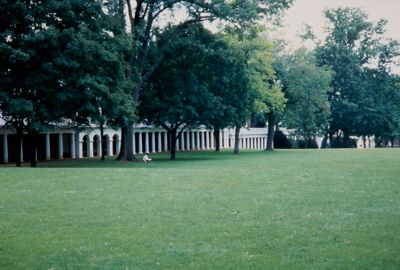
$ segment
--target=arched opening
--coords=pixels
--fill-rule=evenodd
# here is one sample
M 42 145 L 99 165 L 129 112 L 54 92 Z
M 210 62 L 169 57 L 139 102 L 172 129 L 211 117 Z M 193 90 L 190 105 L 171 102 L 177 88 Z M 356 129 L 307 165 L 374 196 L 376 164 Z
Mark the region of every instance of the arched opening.
M 166 150 L 165 141 L 165 136 L 166 136 L 165 132 L 161 132 L 163 133 L 160 133 L 161 139 L 161 152 L 164 152 L 165 148 Z
M 109 136 L 107 135 L 103 135 L 102 140 L 102 148 L 105 156 L 109 156 L 110 155 L 109 150 Z M 101 156 L 101 153 L 100 154 Z
M 152 136 L 153 136 L 152 132 L 148 132 L 147 134 L 148 136 L 147 140 L 148 138 L 148 147 L 147 152 L 150 153 L 154 151 L 152 151 L 153 149 L 153 143 Z
M 135 153 L 139 153 L 139 139 L 140 133 L 136 132 L 134 135 L 135 148 L 134 149 Z
M 3 152 L 4 152 L 4 147 L 3 142 L 4 144 L 4 139 L 5 135 L 1 134 L 0 135 L 0 162 L 2 162 L 3 163 L 5 159 Z M 8 148 L 8 143 L 7 146 Z M 8 160 L 8 157 L 7 158 Z
M 95 157 L 100 156 L 100 149 L 99 145 L 100 143 L 99 137 L 98 135 L 94 135 L 93 140 L 93 156 Z
M 112 153 L 113 155 L 117 155 L 118 151 L 118 149 L 117 149 L 119 145 L 118 144 L 119 139 L 117 134 L 115 134 L 114 136 L 113 134 L 112 141 Z
M 155 134 L 155 146 L 154 148 L 155 152 L 160 152 L 161 150 L 161 148 L 159 144 L 160 140 L 159 139 L 160 133 L 158 132 L 153 133 Z
M 69 134 L 65 133 L 66 134 L 62 134 L 63 148 L 63 157 L 66 158 L 71 158 L 72 154 L 72 138 L 73 134 Z
M 83 135 L 82 144 L 82 151 L 83 157 L 88 157 L 88 143 L 89 145 L 88 137 L 86 134 L 84 137 Z

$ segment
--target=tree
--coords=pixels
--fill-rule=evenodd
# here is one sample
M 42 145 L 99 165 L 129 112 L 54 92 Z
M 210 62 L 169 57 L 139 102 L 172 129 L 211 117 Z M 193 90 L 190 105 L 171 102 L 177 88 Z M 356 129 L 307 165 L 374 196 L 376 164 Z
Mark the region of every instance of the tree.
M 285 96 L 288 101 L 283 117 L 283 122 L 286 127 L 294 130 L 294 133 L 303 137 L 307 146 L 315 135 L 325 133 L 328 127 L 330 112 L 330 107 L 328 99 L 328 95 L 332 90 L 330 86 L 332 81 L 332 72 L 316 65 L 316 61 L 312 53 L 308 52 L 304 49 L 300 49 L 288 56 L 287 62 L 280 63 L 284 66 L 278 73 L 285 72 L 285 76 L 282 76 L 282 84 L 285 85 Z
M 277 114 L 282 113 L 285 107 L 286 100 L 280 84 L 276 82 L 275 72 L 273 69 L 273 61 L 271 44 L 267 42 L 264 38 L 258 36 L 251 40 L 250 39 L 253 49 L 248 53 L 249 57 L 248 68 L 250 76 L 250 86 L 256 94 L 256 98 L 254 104 L 254 112 L 262 112 L 268 123 L 268 129 L 266 151 L 273 151 L 273 141 Z
M 125 0 L 129 20 L 128 29 L 130 29 L 132 40 L 131 45 L 133 51 L 129 60 L 130 66 L 130 70 L 129 74 L 135 85 L 132 92 L 135 102 L 139 100 L 142 91 L 155 70 L 161 62 L 170 43 L 174 42 L 175 37 L 171 36 L 166 42 L 163 47 L 159 49 L 157 57 L 149 57 L 149 54 L 153 54 L 150 44 L 152 39 L 159 33 L 163 31 L 160 21 L 165 25 L 172 25 L 179 21 L 178 24 L 187 24 L 196 23 L 204 21 L 213 21 L 218 20 L 236 24 L 243 22 L 253 23 L 258 20 L 264 17 L 276 14 L 289 7 L 293 0 L 264 0 L 226 1 L 222 0 L 206 1 L 174 0 L 158 0 L 154 1 L 140 0 L 135 1 L 129 0 Z M 131 160 L 133 156 L 132 142 L 122 141 L 122 146 L 129 150 L 126 154 L 122 153 L 118 158 L 121 160 Z M 133 122 L 129 121 L 122 128 L 123 138 L 132 128 Z M 180 11 L 184 11 L 188 16 L 176 21 L 175 14 Z M 110 2 L 118 2 L 117 4 L 121 5 L 122 0 L 115 0 Z M 121 18 L 123 18 L 123 9 L 120 8 Z
M 343 146 L 350 147 L 350 135 L 365 135 L 370 132 L 367 127 L 371 114 L 375 116 L 378 111 L 372 111 L 374 107 L 373 100 L 370 95 L 376 93 L 376 91 L 372 92 L 368 89 L 371 81 L 376 80 L 372 77 L 375 72 L 370 72 L 371 69 L 377 69 L 376 64 L 383 55 L 386 55 L 386 60 L 392 59 L 396 54 L 396 46 L 389 46 L 393 42 L 382 37 L 384 35 L 386 21 L 381 20 L 376 23 L 369 22 L 367 14 L 361 10 L 356 8 L 340 8 L 333 10 L 328 10 L 324 13 L 330 24 L 328 31 L 328 35 L 324 43 L 318 46 L 317 51 L 317 58 L 320 66 L 329 66 L 334 72 L 334 78 L 332 83 L 333 89 L 329 96 L 332 114 L 329 129 L 330 138 L 335 134 L 338 140 L 343 132 Z
M 131 112 L 132 99 L 127 91 L 130 87 L 129 82 L 126 78 L 126 68 L 120 46 L 108 30 L 111 30 L 108 19 L 103 12 L 103 7 L 100 1 L 52 1 L 4 1 L 0 6 L 1 20 L 0 25 L 1 41 L 0 52 L 2 64 L 0 68 L 0 107 L 3 117 L 9 125 L 15 129 L 21 143 L 22 132 L 27 132 L 30 138 L 31 166 L 36 166 L 37 134 L 45 129 L 58 124 L 76 123 L 81 124 L 90 124 L 90 119 L 95 120 L 99 113 L 99 107 L 103 108 L 102 114 L 112 120 L 120 115 Z M 21 166 L 18 157 L 16 166 Z
M 225 39 L 234 53 L 235 56 L 238 61 L 238 68 L 234 73 L 234 82 L 236 82 L 236 86 L 232 88 L 227 100 L 227 103 L 231 105 L 233 118 L 231 124 L 235 129 L 234 154 L 240 154 L 240 129 L 245 125 L 251 114 L 254 101 L 257 95 L 257 90 L 251 82 L 254 64 L 251 64 L 253 51 L 257 51 L 261 49 L 255 40 L 259 33 L 258 27 L 253 27 L 247 26 L 242 28 L 227 28 L 227 33 Z
M 148 89 L 142 93 L 140 107 L 140 114 L 141 118 L 144 122 L 165 128 L 168 132 L 170 136 L 171 161 L 176 159 L 176 141 L 184 129 L 191 126 L 197 126 L 201 124 L 208 124 L 209 120 L 216 111 L 218 112 L 221 105 L 222 99 L 210 91 L 210 85 L 217 76 L 218 70 L 212 70 L 214 61 L 219 62 L 218 56 L 215 52 L 215 48 L 220 43 L 215 36 L 206 30 L 200 25 L 195 24 L 190 26 L 186 26 L 180 30 L 182 34 L 165 52 L 164 57 L 158 68 L 151 77 L 148 85 Z M 175 27 L 168 32 L 164 32 L 157 42 L 157 47 L 161 47 L 169 37 L 168 34 L 174 34 L 176 30 Z M 177 26 L 180 28 L 184 26 Z

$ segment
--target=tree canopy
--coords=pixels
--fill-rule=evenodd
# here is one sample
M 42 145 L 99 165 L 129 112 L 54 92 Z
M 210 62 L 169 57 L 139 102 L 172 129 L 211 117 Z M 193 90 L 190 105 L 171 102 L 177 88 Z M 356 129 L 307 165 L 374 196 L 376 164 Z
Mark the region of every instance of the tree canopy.
M 390 40 L 384 38 L 386 20 L 381 20 L 375 23 L 369 21 L 366 13 L 358 8 L 341 8 L 332 10 L 326 10 L 325 15 L 329 21 L 328 35 L 325 41 L 317 49 L 317 57 L 320 65 L 330 67 L 334 72 L 334 77 L 332 82 L 333 90 L 329 96 L 332 114 L 329 130 L 330 135 L 336 134 L 337 138 L 343 135 L 343 146 L 351 146 L 350 135 L 372 135 L 372 130 L 370 120 L 373 115 L 377 116 L 387 110 L 377 110 L 379 106 L 376 102 L 385 85 L 377 87 L 377 74 L 387 74 L 378 78 L 391 77 L 389 68 L 392 61 L 399 53 L 399 46 L 398 42 Z M 395 118 L 388 121 L 395 124 Z M 397 96 L 393 92 L 387 96 Z M 385 113 L 386 117 L 390 117 L 391 113 Z M 396 92 L 395 88 L 391 87 L 392 91 Z
M 126 49 L 112 36 L 108 18 L 104 12 L 101 1 L 85 1 L 3 1 L 0 5 L 1 20 L 0 25 L 0 55 L 2 64 L 0 68 L 0 107 L 4 119 L 21 136 L 23 131 L 31 135 L 32 161 L 34 166 L 36 160 L 34 156 L 36 144 L 35 135 L 50 125 L 67 124 L 71 121 L 75 124 L 87 124 L 99 114 L 99 106 L 110 121 L 123 115 L 127 116 L 133 113 L 133 100 L 128 90 L 132 88 L 130 80 L 125 77 L 127 67 L 123 59 Z

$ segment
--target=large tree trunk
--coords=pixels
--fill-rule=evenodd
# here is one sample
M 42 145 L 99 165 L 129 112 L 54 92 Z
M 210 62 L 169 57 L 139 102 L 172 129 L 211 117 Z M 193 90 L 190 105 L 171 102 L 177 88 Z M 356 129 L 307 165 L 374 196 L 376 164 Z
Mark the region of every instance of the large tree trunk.
M 302 136 L 304 137 L 304 148 L 307 149 L 308 147 L 308 145 L 310 140 L 308 136 L 306 135 Z
M 232 153 L 237 154 L 241 153 L 240 152 L 240 136 L 239 138 L 240 132 L 240 127 L 236 126 L 235 129 L 235 139 L 234 152 Z
M 37 132 L 33 131 L 28 134 L 29 138 L 30 146 L 29 145 L 30 161 L 30 166 L 33 167 L 37 167 L 37 154 L 36 156 L 37 150 L 37 139 L 38 135 Z
M 177 130 L 176 128 L 173 128 L 167 132 L 170 134 L 170 159 L 172 160 L 176 160 L 176 148 Z
M 273 142 L 275 126 L 275 121 L 276 117 L 274 113 L 270 113 L 266 116 L 268 116 L 268 123 L 267 146 L 265 150 L 268 151 L 273 151 Z
M 122 161 L 137 161 L 137 160 L 133 152 L 133 122 L 129 121 L 127 125 L 122 127 L 121 132 L 121 149 L 119 154 L 117 158 L 117 160 Z
M 126 149 L 127 149 L 126 143 L 127 139 L 127 135 L 128 131 L 127 132 L 128 127 L 124 125 L 125 126 L 121 127 L 121 139 L 120 150 L 118 155 L 116 159 L 117 160 L 122 161 L 126 161 L 127 159 L 127 153 Z
M 218 128 L 214 128 L 214 133 L 213 131 L 215 146 L 215 150 L 216 152 L 220 152 L 220 129 Z
M 347 131 L 343 131 L 343 138 L 344 136 L 343 143 L 343 147 L 348 148 L 352 148 L 353 146 L 351 142 L 350 135 L 351 134 Z

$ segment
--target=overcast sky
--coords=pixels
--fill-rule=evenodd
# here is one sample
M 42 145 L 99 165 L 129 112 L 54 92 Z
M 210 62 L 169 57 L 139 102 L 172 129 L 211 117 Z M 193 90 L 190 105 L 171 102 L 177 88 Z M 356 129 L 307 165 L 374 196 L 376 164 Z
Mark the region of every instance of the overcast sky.
M 326 9 L 342 7 L 359 7 L 366 11 L 371 21 L 376 21 L 383 18 L 388 20 L 387 31 L 387 36 L 400 41 L 400 0 L 295 0 L 293 5 L 286 13 L 284 20 L 285 27 L 280 33 L 288 40 L 292 41 L 294 46 L 298 45 L 298 39 L 295 37 L 301 32 L 302 26 L 305 23 L 310 25 L 317 36 L 321 39 L 325 37 L 323 29 L 326 21 L 323 15 L 323 10 Z

